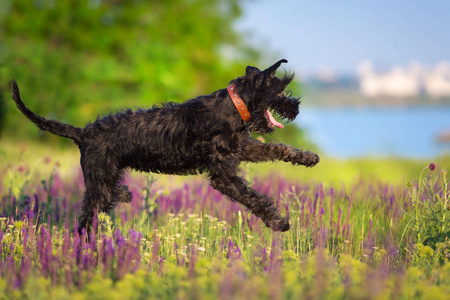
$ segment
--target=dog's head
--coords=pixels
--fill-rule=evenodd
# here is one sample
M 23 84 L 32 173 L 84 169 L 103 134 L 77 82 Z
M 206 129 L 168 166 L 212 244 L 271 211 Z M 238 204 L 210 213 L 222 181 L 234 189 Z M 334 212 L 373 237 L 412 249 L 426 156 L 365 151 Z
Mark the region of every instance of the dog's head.
M 294 78 L 294 74 L 287 74 L 281 78 L 275 76 L 276 71 L 281 64 L 288 61 L 283 59 L 263 71 L 251 66 L 247 66 L 245 76 L 240 77 L 229 82 L 236 86 L 236 91 L 245 103 L 251 116 L 246 125 L 250 132 L 255 132 L 261 134 L 265 134 L 273 132 L 276 127 L 283 128 L 283 125 L 273 118 L 272 113 L 284 120 L 288 122 L 293 121 L 298 114 L 300 102 L 299 98 L 293 97 L 290 91 L 285 91 L 287 86 Z

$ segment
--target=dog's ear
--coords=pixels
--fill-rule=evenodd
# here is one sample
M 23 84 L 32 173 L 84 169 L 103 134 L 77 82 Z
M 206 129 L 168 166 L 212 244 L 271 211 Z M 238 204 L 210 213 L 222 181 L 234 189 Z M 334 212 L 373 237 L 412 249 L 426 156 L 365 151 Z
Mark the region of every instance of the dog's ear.
M 247 66 L 246 69 L 246 76 L 257 75 L 262 72 L 257 68 L 252 66 Z
M 286 63 L 289 62 L 285 59 L 282 59 L 270 67 L 265 70 L 264 73 L 265 74 L 267 78 L 273 78 L 275 75 L 276 71 L 282 63 Z
M 260 71 L 258 68 L 251 66 L 247 66 L 246 71 L 246 77 L 250 79 L 253 83 L 253 86 L 257 88 L 260 87 L 261 83 L 265 81 L 266 77 L 265 73 Z

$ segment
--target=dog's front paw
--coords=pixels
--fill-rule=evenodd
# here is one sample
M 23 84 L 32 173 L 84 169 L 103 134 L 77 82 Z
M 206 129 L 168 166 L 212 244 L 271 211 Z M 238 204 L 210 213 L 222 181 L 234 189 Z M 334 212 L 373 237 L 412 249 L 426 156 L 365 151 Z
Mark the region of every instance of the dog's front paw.
M 320 161 L 320 157 L 316 154 L 309 151 L 304 151 L 306 152 L 300 152 L 297 156 L 295 160 L 294 159 L 293 164 L 302 165 L 306 166 L 307 167 L 312 167 L 316 165 Z
M 281 218 L 277 218 L 269 222 L 269 227 L 274 231 L 279 231 L 284 232 L 289 230 L 290 228 L 289 219 L 287 218 L 283 218 L 279 217 Z
M 320 159 L 320 158 L 317 154 L 309 152 L 308 151 L 308 155 L 305 161 L 304 165 L 307 167 L 312 167 L 319 163 Z

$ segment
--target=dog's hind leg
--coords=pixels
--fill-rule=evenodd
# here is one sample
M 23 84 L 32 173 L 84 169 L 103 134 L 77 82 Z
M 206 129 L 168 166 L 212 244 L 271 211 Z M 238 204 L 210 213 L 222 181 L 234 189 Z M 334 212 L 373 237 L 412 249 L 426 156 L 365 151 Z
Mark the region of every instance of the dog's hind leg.
M 114 208 L 118 201 L 123 199 L 126 201 L 131 198 L 131 194 L 123 187 L 117 186 L 117 183 L 121 177 L 122 172 L 119 168 L 114 168 L 114 164 L 100 163 L 99 159 L 94 160 L 85 158 L 82 154 L 81 163 L 86 189 L 82 205 L 78 229 L 80 233 L 83 227 L 88 233 L 92 225 L 92 221 L 95 209 L 99 212 L 109 213 Z
M 108 213 L 113 210 L 118 202 L 124 202 L 129 203 L 132 199 L 132 195 L 125 186 L 114 186 L 111 182 L 99 181 L 90 181 L 86 181 L 86 190 L 82 205 L 81 214 L 79 220 L 79 232 L 81 233 L 83 227 L 88 233 L 92 224 L 92 220 L 95 208 L 99 212 L 103 212 Z
M 128 191 L 128 186 L 121 185 L 117 185 L 114 189 L 113 196 L 117 202 L 121 202 L 128 203 L 132 201 L 132 193 Z
M 282 218 L 275 207 L 272 199 L 268 196 L 259 192 L 248 186 L 246 181 L 237 175 L 223 174 L 211 174 L 210 181 L 212 187 L 228 197 L 232 200 L 240 203 L 249 209 L 253 214 L 262 219 L 263 222 L 274 231 L 287 231 L 290 227 L 288 218 Z
M 111 201 L 111 191 L 109 187 L 103 182 L 96 181 L 88 179 L 87 181 L 85 178 L 86 189 L 83 200 L 79 220 L 78 230 L 81 235 L 81 229 L 85 228 L 86 232 L 90 232 L 90 229 L 93 224 L 94 208 L 99 212 L 106 212 L 110 210 L 109 206 L 113 207 L 113 205 L 108 205 Z
M 93 224 L 94 208 L 99 212 L 110 213 L 114 208 L 118 202 L 130 202 L 132 198 L 132 194 L 123 186 L 116 186 L 114 189 L 110 183 L 94 181 L 88 181 L 86 184 L 86 190 L 83 201 L 79 221 L 78 231 L 81 235 L 81 229 L 85 228 L 86 232 L 90 232 L 90 228 Z

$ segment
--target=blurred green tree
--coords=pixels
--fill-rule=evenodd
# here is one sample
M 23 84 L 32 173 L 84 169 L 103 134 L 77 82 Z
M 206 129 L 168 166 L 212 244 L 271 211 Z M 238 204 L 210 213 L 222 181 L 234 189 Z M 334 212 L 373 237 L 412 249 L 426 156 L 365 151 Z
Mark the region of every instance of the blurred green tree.
M 245 42 L 244 36 L 237 32 L 234 26 L 241 13 L 242 0 L 173 0 L 159 1 L 137 0 L 0 0 L 0 77 L 8 81 L 1 84 L 6 92 L 9 79 L 15 78 L 19 85 L 23 99 L 35 112 L 45 117 L 55 119 L 78 126 L 83 126 L 100 112 L 106 114 L 123 107 L 146 106 L 167 101 L 181 101 L 222 88 L 233 78 L 244 73 L 245 64 L 257 64 L 259 53 Z M 36 135 L 36 128 L 17 113 L 12 101 L 7 101 L 5 128 L 11 128 L 13 124 L 24 124 L 13 133 L 19 135 Z M 58 139 L 45 134 L 46 139 Z
M 1 88 L 0 89 L 0 136 L 1 138 L 2 134 L 5 124 L 6 116 L 6 102 L 3 95 Z
M 223 53 L 227 46 L 243 55 L 252 52 L 238 46 L 240 37 L 233 29 L 234 22 L 240 16 L 241 11 L 237 0 L 190 1 L 180 0 L 158 1 L 131 0 L 71 0 L 63 1 L 41 0 L 2 0 L 0 7 L 0 72 L 1 78 L 15 78 L 18 82 L 26 102 L 38 113 L 48 117 L 82 125 L 99 111 L 106 112 L 113 107 L 149 104 L 166 101 L 177 101 L 203 93 L 210 92 L 224 85 L 224 78 L 233 78 L 237 66 L 232 60 L 223 60 Z

